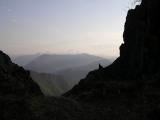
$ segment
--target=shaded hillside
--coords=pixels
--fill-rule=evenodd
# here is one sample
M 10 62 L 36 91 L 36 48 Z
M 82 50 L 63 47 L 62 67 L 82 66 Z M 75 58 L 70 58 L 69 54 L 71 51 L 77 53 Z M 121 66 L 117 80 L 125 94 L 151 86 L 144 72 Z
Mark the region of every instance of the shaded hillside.
M 69 55 L 40 55 L 36 54 L 38 55 L 26 55 L 13 58 L 12 57 L 13 61 L 20 65 L 25 66 L 26 63 L 33 63 L 30 61 L 34 61 L 35 64 L 32 66 L 36 66 L 36 70 L 34 73 L 31 69 L 31 77 L 40 87 L 43 93 L 48 96 L 58 96 L 68 91 L 69 90 L 80 81 L 80 79 L 84 78 L 88 73 L 90 71 L 96 69 L 98 69 L 98 65 L 100 64 L 104 66 L 106 66 L 110 64 L 111 62 L 111 60 L 103 59 L 99 57 L 85 54 Z M 57 73 L 38 73 L 38 71 L 44 71 L 45 68 L 45 72 L 47 72 L 51 70 L 51 68 L 55 72 Z M 76 66 L 75 64 L 71 65 L 72 61 L 77 62 Z M 42 62 L 43 61 L 43 64 L 38 64 Z M 52 66 L 56 64 L 58 64 L 56 66 Z M 42 61 L 41 59 L 42 57 L 43 59 Z M 63 62 L 63 64 L 59 64 Z M 60 71 L 55 71 L 58 70 L 59 69 Z M 48 63 L 46 62 L 51 61 Z M 43 70 L 44 65 L 45 67 Z M 42 68 L 40 69 L 37 68 Z M 68 63 L 69 61 L 69 65 Z
M 96 106 L 100 109 L 99 117 L 101 116 L 105 116 L 104 119 L 108 118 L 102 113 L 105 111 L 106 114 L 113 115 L 111 119 L 122 119 L 131 120 L 129 119 L 138 120 L 157 120 L 160 118 L 159 114 L 160 108 L 160 74 L 160 56 L 159 58 L 160 50 L 160 14 L 156 11 L 159 11 L 160 5 L 160 1 L 156 0 L 142 0 L 141 5 L 136 6 L 136 8 L 128 11 L 128 14 L 126 20 L 124 34 L 124 43 L 120 47 L 120 57 L 109 66 L 108 67 L 90 72 L 85 79 L 83 79 L 71 90 L 64 95 L 65 96 L 86 103 L 91 103 Z M 92 115 L 95 113 L 91 111 Z M 93 119 L 97 119 L 94 116 Z M 101 110 L 105 110 L 103 112 Z
M 1 51 L 0 52 L 0 90 L 1 88 L 0 93 L 2 95 L 7 95 L 11 94 L 17 96 L 24 96 L 28 94 L 29 95 L 40 95 L 41 93 L 41 92 L 39 88 L 35 82 L 31 79 L 29 75 L 29 71 L 25 71 L 22 67 L 20 67 L 17 65 L 11 62 L 10 58 L 5 54 Z
M 20 67 L 12 62 L 8 56 L 4 53 L 0 51 L 0 106 L 1 110 L 0 115 L 0 120 L 81 120 L 83 113 L 80 104 L 72 100 L 65 98 L 45 97 L 42 93 L 39 87 L 30 77 L 28 71 L 26 71 L 21 67 Z
M 111 64 L 111 60 L 103 59 L 96 61 L 89 64 L 77 67 L 74 67 L 62 70 L 57 72 L 57 74 L 64 77 L 64 78 L 68 83 L 70 87 L 70 89 L 80 81 L 80 79 L 85 78 L 87 74 L 91 71 L 96 70 L 94 69 L 99 69 L 99 64 L 103 66 L 104 67 L 105 67 Z
M 43 93 L 47 96 L 59 96 L 64 93 L 70 89 L 72 88 L 70 86 L 69 88 L 68 82 L 70 82 L 66 80 L 66 79 L 59 75 L 50 74 L 44 73 L 40 73 L 34 72 L 32 71 L 30 75 L 31 75 L 32 79 L 39 85 Z
M 87 65 L 73 68 L 67 69 L 60 71 L 55 74 L 44 73 L 40 73 L 32 71 L 30 72 L 31 77 L 40 87 L 43 93 L 47 96 L 59 96 L 63 94 L 69 90 L 80 81 L 80 79 L 84 78 L 88 73 L 89 71 L 93 70 L 98 69 L 100 63 L 103 66 L 108 66 L 111 62 L 105 59 L 102 59 Z
M 42 73 L 55 73 L 55 72 L 63 70 L 68 68 L 77 67 L 79 66 L 86 65 L 95 61 L 102 59 L 102 58 L 96 56 L 85 54 L 69 55 L 65 54 L 67 55 L 54 55 L 44 54 L 46 55 L 42 55 L 35 59 L 31 62 L 25 66 L 24 65 L 25 69 L 26 69 Z
M 102 88 L 104 88 L 104 92 L 107 96 L 108 92 L 114 92 L 112 91 L 113 89 L 118 96 L 119 96 L 119 91 L 124 91 L 124 93 L 128 91 L 127 89 L 132 88 L 133 90 L 140 89 L 145 89 L 146 85 L 149 81 L 153 84 L 159 83 L 158 82 L 158 78 L 160 71 L 160 67 L 159 62 L 160 57 L 158 56 L 160 52 L 160 46 L 159 37 L 160 39 L 159 30 L 159 14 L 155 13 L 157 12 L 159 8 L 159 4 L 156 0 L 152 1 L 147 0 L 143 0 L 142 4 L 137 6 L 133 11 L 133 9 L 128 11 L 128 14 L 126 20 L 124 34 L 124 42 L 120 47 L 120 57 L 116 60 L 110 66 L 103 69 L 94 71 L 89 73 L 86 78 L 80 81 L 79 85 L 75 86 L 68 94 L 70 96 L 71 94 L 71 96 L 75 94 L 76 97 L 84 93 L 88 93 L 88 92 L 92 95 L 96 96 L 96 90 L 99 96 L 99 92 L 103 93 L 101 89 Z M 149 87 L 153 87 L 150 83 L 151 86 L 146 86 Z M 86 94 L 88 98 L 90 96 Z M 111 89 L 111 91 L 109 90 L 107 89 Z
M 30 118 L 34 118 L 34 116 L 31 112 L 29 108 L 27 106 L 28 102 L 26 101 L 30 98 L 37 96 L 42 96 L 42 93 L 38 85 L 30 78 L 29 73 L 30 72 L 26 71 L 21 67 L 11 62 L 10 58 L 5 54 L 1 51 L 0 52 L 0 109 L 1 107 L 0 119 L 5 120 L 9 120 L 13 119 L 20 120 L 24 119 L 29 120 Z

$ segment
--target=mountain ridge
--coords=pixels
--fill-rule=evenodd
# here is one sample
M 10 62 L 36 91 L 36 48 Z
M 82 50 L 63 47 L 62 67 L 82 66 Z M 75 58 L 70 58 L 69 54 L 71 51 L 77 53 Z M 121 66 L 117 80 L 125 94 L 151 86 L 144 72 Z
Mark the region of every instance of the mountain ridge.
M 63 55 L 59 55 L 45 54 L 46 55 L 42 55 L 37 58 L 28 64 L 29 65 L 24 66 L 24 68 L 30 70 L 42 73 L 52 73 L 65 69 L 69 68 L 76 67 L 89 64 L 89 63 L 102 59 L 101 57 L 93 56 L 94 55 L 83 54 L 79 54 L 71 55 L 73 54 L 68 55 L 68 54 Z

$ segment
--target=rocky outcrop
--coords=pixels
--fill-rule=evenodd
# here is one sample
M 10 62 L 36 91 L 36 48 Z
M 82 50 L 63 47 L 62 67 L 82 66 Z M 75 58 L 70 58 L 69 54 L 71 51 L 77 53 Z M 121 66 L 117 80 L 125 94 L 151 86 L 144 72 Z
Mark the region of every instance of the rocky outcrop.
M 64 95 L 65 96 L 76 100 L 85 103 L 90 103 L 97 108 L 101 107 L 100 111 L 105 109 L 105 114 L 109 116 L 111 114 L 114 116 L 111 119 L 123 119 L 130 120 L 128 119 L 139 120 L 157 120 L 160 118 L 159 114 L 160 108 L 160 58 L 160 14 L 158 13 L 160 6 L 160 0 L 142 0 L 141 5 L 137 5 L 135 9 L 129 10 L 126 18 L 126 22 L 124 28 L 124 35 L 123 33 L 124 43 L 120 47 L 120 56 L 108 67 L 90 72 L 85 79 L 81 80 L 75 87 Z M 113 111 L 110 114 L 109 110 Z M 102 106 L 100 107 L 100 103 Z
M 128 11 L 128 14 L 126 20 L 124 33 L 123 35 L 124 39 L 124 43 L 120 47 L 120 57 L 109 66 L 108 67 L 90 72 L 85 79 L 81 80 L 78 85 L 75 86 L 71 91 L 67 92 L 64 96 L 70 97 L 79 101 L 97 103 L 103 103 L 103 107 L 107 109 L 112 103 L 117 105 L 111 108 L 115 109 L 119 109 L 120 113 L 115 111 L 113 112 L 114 116 L 118 115 L 117 119 L 122 117 L 122 119 L 132 119 L 139 120 L 137 119 L 150 120 L 154 119 L 156 120 L 159 118 L 160 102 L 160 55 L 159 57 L 160 51 L 160 14 L 158 13 L 160 5 L 160 1 L 156 0 L 142 0 L 141 5 L 136 6 L 136 8 Z M 122 111 L 129 111 L 124 118 L 120 115 Z M 122 106 L 124 107 L 122 110 Z M 106 110 L 106 114 L 108 113 Z
M 23 68 L 11 62 L 10 57 L 5 54 L 1 51 L 0 52 L 0 107 L 1 111 L 0 115 L 0 119 L 7 120 L 15 119 L 16 120 L 29 120 L 34 118 L 34 116 L 31 112 L 28 106 L 29 102 L 28 102 L 30 98 L 37 96 L 43 96 L 43 95 L 38 85 L 33 82 L 29 75 L 29 72 L 24 70 Z
M 159 11 L 160 2 L 156 0 L 151 1 L 147 0 L 143 0 L 141 5 L 137 6 L 135 10 L 129 10 L 128 15 L 126 21 L 124 33 L 124 44 L 121 45 L 120 50 L 121 54 L 120 55 L 121 62 L 125 63 L 126 67 L 130 71 L 130 75 L 129 78 L 132 74 L 138 77 L 145 75 L 152 75 L 157 73 L 160 69 L 160 65 L 159 60 L 160 62 L 160 58 L 158 55 L 160 52 L 160 42 L 159 40 L 160 36 L 159 34 L 160 30 L 159 25 L 160 27 L 159 19 L 160 15 L 156 12 Z
M 7 55 L 1 51 L 0 52 L 0 112 L 0 120 L 82 120 L 83 118 L 83 114 L 84 114 L 79 103 L 69 99 L 61 97 L 57 98 L 53 97 L 49 97 L 43 96 L 43 95 L 38 85 L 31 79 L 29 71 L 27 71 L 17 65 L 13 63 Z
M 30 78 L 29 71 L 25 71 L 22 67 L 20 67 L 17 65 L 11 62 L 10 58 L 5 54 L 1 51 L 0 52 L 0 94 L 1 96 L 12 95 L 23 97 L 28 96 L 33 96 L 42 95 L 42 94 L 40 90 L 38 85 Z
M 160 50 L 160 21 L 159 23 L 160 14 L 156 13 L 159 11 L 160 3 L 158 0 L 152 0 L 154 1 L 146 0 L 142 0 L 141 5 L 137 5 L 135 9 L 129 10 L 126 20 L 124 33 L 123 38 L 124 36 L 124 43 L 120 47 L 120 57 L 111 65 L 103 69 L 90 72 L 85 79 L 80 81 L 80 83 L 67 93 L 64 95 L 79 99 L 83 96 L 82 98 L 92 96 L 94 97 L 99 96 L 108 97 L 110 93 L 113 96 L 113 92 L 118 98 L 122 94 L 128 94 L 130 90 L 136 94 L 140 93 L 140 89 L 143 89 L 147 87 L 156 87 L 151 85 L 151 84 L 159 84 L 160 72 L 160 56 L 159 58 Z M 150 85 L 146 84 L 150 83 Z

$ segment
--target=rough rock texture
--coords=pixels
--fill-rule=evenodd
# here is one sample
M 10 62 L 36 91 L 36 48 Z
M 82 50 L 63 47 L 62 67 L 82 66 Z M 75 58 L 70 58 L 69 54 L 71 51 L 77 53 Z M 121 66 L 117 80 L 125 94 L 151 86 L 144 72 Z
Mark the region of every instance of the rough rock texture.
M 62 98 L 49 97 L 43 96 L 43 95 L 38 85 L 31 79 L 29 75 L 29 71 L 24 70 L 23 68 L 13 63 L 7 55 L 1 51 L 0 52 L 0 120 L 82 120 L 84 115 L 83 110 L 82 108 L 81 110 L 81 106 L 79 103 L 69 99 L 61 97 Z
M 143 0 L 141 6 L 137 6 L 135 10 L 129 10 L 128 15 L 126 21 L 124 33 L 124 44 L 121 45 L 120 50 L 121 53 L 120 58 L 121 62 L 125 63 L 127 70 L 130 70 L 130 75 L 138 77 L 145 75 L 151 75 L 155 74 L 160 71 L 160 58 L 158 55 L 160 52 L 160 39 L 159 41 L 160 35 L 160 22 L 159 24 L 160 18 L 160 14 L 158 13 L 159 9 L 160 3 L 158 0 Z
M 154 120 L 159 118 L 160 104 L 160 50 L 160 13 L 159 15 L 160 1 L 158 0 L 142 0 L 141 5 L 137 5 L 135 9 L 129 10 L 126 20 L 124 34 L 124 43 L 120 47 L 120 57 L 111 65 L 105 68 L 93 71 L 88 74 L 86 78 L 82 80 L 71 90 L 63 95 L 82 102 L 87 102 L 95 104 L 99 103 L 103 103 L 103 109 L 107 109 L 112 108 L 113 116 L 117 119 L 121 118 L 122 119 L 145 120 L 150 119 Z M 108 114 L 108 111 L 105 111 L 106 115 Z
M 16 65 L 17 64 L 12 63 L 9 57 L 1 51 L 0 52 L 0 107 L 1 111 L 0 115 L 0 119 L 7 120 L 11 120 L 15 119 L 16 120 L 25 119 L 27 120 L 31 118 L 34 118 L 31 113 L 31 112 L 28 107 L 28 103 L 27 100 L 32 97 L 35 96 L 42 96 L 39 86 L 37 86 L 29 76 L 29 72 L 24 70 L 23 68 Z
M 96 89 L 111 89 L 108 87 L 115 87 L 115 89 L 121 87 L 129 89 L 127 87 L 131 88 L 131 86 L 132 86 L 134 90 L 134 86 L 138 88 L 143 86 L 144 85 L 148 82 L 158 82 L 158 79 L 160 75 L 160 55 L 159 57 L 160 51 L 160 23 L 159 21 L 160 15 L 156 12 L 159 11 L 160 3 L 158 0 L 143 0 L 141 4 L 135 7 L 137 8 L 129 10 L 128 13 L 126 20 L 124 34 L 124 42 L 120 47 L 120 57 L 111 65 L 103 69 L 96 70 L 89 73 L 87 77 L 83 80 L 81 80 L 79 84 L 66 94 L 66 96 L 73 96 L 77 97 L 79 95 L 84 93 L 85 92 L 91 92 L 90 90 L 94 87 L 96 88 L 93 94 L 99 90 Z M 109 90 L 100 90 L 102 91 L 106 92 Z M 104 92 L 99 92 L 102 93 Z
M 29 73 L 29 71 L 25 71 L 22 67 L 20 67 L 17 65 L 11 62 L 10 58 L 7 55 L 0 51 L 0 94 L 1 96 L 12 95 L 10 94 L 17 96 L 24 97 L 29 95 L 30 96 L 40 95 L 42 94 L 40 90 L 38 85 L 34 83 L 34 81 L 30 78 Z

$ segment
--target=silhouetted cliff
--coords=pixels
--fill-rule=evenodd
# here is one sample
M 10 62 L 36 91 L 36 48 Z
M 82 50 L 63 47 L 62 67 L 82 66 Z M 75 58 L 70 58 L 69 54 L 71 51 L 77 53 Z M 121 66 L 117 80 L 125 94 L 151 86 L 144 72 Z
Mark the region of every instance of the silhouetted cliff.
M 121 112 L 113 112 L 114 116 L 118 115 L 117 119 L 122 117 L 122 119 L 134 119 L 138 120 L 139 119 L 144 120 L 151 119 L 155 119 L 157 120 L 160 116 L 159 117 L 160 106 L 159 108 L 160 102 L 160 55 L 159 57 L 160 51 L 160 14 L 158 13 L 160 6 L 160 1 L 156 0 L 142 0 L 141 5 L 136 6 L 136 8 L 128 11 L 128 14 L 126 20 L 124 33 L 123 38 L 124 36 L 124 43 L 120 47 L 120 57 L 111 65 L 105 68 L 90 72 L 87 77 L 79 82 L 79 84 L 74 87 L 71 91 L 67 92 L 64 96 L 70 97 L 79 101 L 92 102 L 97 104 L 98 101 L 103 104 L 108 103 L 105 108 L 108 108 L 112 104 L 116 104 L 112 109 L 120 109 Z M 120 115 L 122 111 L 129 111 L 124 118 Z M 123 109 L 119 108 L 123 106 Z
M 160 118 L 159 114 L 160 114 L 160 58 L 160 16 L 159 12 L 160 6 L 160 0 L 142 0 L 141 5 L 137 5 L 135 9 L 129 10 L 126 18 L 126 22 L 124 28 L 124 33 L 123 35 L 124 39 L 124 43 L 120 47 L 120 57 L 116 60 L 108 67 L 90 72 L 85 79 L 81 80 L 75 87 L 64 95 L 65 96 L 82 102 L 83 103 L 90 103 L 97 108 L 101 107 L 99 116 L 106 118 L 111 115 L 113 115 L 111 119 L 122 119 L 131 120 L 129 119 L 138 120 L 157 120 Z M 107 117 L 103 114 L 104 111 Z
M 0 115 L 0 119 L 7 120 L 15 119 L 16 120 L 24 119 L 29 120 L 27 119 L 32 119 L 33 117 L 30 110 L 29 111 L 28 102 L 27 102 L 29 99 L 30 98 L 37 96 L 42 96 L 42 94 L 38 85 L 34 83 L 34 81 L 30 78 L 29 73 L 30 72 L 26 71 L 21 67 L 11 62 L 10 58 L 5 54 L 1 51 L 0 52 L 0 107 L 1 111 Z
M 30 96 L 40 95 L 42 94 L 40 90 L 38 85 L 31 79 L 29 75 L 29 71 L 25 71 L 22 67 L 20 67 L 17 65 L 11 62 L 10 58 L 7 55 L 0 51 L 0 95 L 9 95 L 11 94 L 17 96 L 21 96 L 21 97 L 29 95 Z
M 159 42 L 160 34 L 160 14 L 158 13 L 159 9 L 160 3 L 158 0 L 143 0 L 141 6 L 137 6 L 135 10 L 129 10 L 128 15 L 126 21 L 124 33 L 124 44 L 121 45 L 120 50 L 121 53 L 120 56 L 121 63 L 119 64 L 125 63 L 126 70 L 130 70 L 130 75 L 135 75 L 133 76 L 141 77 L 145 75 L 153 75 L 160 71 L 160 57 L 158 56 L 160 52 L 160 40 Z

